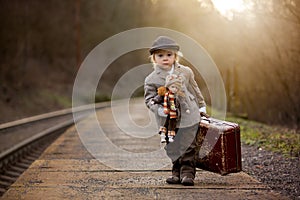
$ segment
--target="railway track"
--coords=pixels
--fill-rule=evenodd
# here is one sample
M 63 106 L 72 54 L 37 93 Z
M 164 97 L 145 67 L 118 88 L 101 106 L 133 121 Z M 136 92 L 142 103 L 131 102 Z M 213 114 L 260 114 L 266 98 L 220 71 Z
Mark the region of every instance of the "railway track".
M 77 108 L 58 111 L 44 114 L 19 120 L 3 124 L 0 124 L 0 198 L 18 178 L 43 152 L 53 141 L 69 127 L 74 124 L 74 121 L 79 121 L 91 113 L 95 109 L 100 109 L 109 106 L 109 102 L 92 105 L 82 106 Z M 76 119 L 73 119 L 73 113 L 76 113 Z

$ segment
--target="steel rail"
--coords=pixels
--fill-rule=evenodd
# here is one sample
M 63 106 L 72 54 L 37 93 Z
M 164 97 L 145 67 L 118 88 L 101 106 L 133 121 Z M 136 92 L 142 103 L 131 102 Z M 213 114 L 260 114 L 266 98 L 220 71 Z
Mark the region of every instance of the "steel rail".
M 48 146 L 62 133 L 75 122 L 72 119 L 56 125 L 30 137 L 23 141 L 13 146 L 0 154 L 0 197 L 9 189 L 10 185 L 14 183 L 18 178 L 31 164 L 34 160 L 38 158 L 44 150 Z
M 103 103 L 91 104 L 82 106 L 53 112 L 35 116 L 3 124 L 0 125 L 0 129 L 6 129 L 22 125 L 36 122 L 62 116 L 76 113 L 72 118 L 39 132 L 32 136 L 14 145 L 10 148 L 0 153 L 0 198 L 9 187 L 30 165 L 35 159 L 39 157 L 42 152 L 34 152 L 34 149 L 42 149 L 42 151 L 70 126 L 86 117 L 90 114 L 93 109 L 101 109 L 110 106 L 110 102 L 101 102 Z
M 24 119 L 16 120 L 14 121 L 1 124 L 0 125 L 0 130 L 10 128 L 17 126 L 23 125 L 28 123 L 35 122 L 42 120 L 56 117 L 66 115 L 73 113 L 75 113 L 87 111 L 95 109 L 99 109 L 105 107 L 110 106 L 111 102 L 100 102 L 102 103 L 91 104 L 80 106 L 72 108 L 62 109 L 64 110 L 55 111 L 43 114 L 25 118 Z
M 72 119 L 47 129 L 33 136 L 26 139 L 10 148 L 1 153 L 0 154 L 0 169 L 1 169 L 7 165 L 10 161 L 15 160 L 11 158 L 11 156 L 15 157 L 15 154 L 19 154 L 19 150 L 28 146 L 34 142 L 56 131 L 58 131 L 71 125 L 74 123 L 73 119 Z

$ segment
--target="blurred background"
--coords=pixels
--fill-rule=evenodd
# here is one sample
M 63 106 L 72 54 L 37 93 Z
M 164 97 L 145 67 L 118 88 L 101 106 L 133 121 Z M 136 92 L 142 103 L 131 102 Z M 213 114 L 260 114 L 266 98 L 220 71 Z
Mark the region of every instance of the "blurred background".
M 0 37 L 0 123 L 6 122 L 59 109 L 71 107 L 72 89 L 76 74 L 82 61 L 93 48 L 109 37 L 126 30 L 141 27 L 160 27 L 172 29 L 183 33 L 191 37 L 204 47 L 215 62 L 222 75 L 227 95 L 228 111 L 237 116 L 270 124 L 280 125 L 299 130 L 300 118 L 300 65 L 300 0 L 294 0 L 171 0 L 62 0 L 49 0 L 45 1 L 37 0 L 0 0 L 0 22 L 1 26 Z M 132 67 L 149 62 L 147 49 L 133 52 L 122 56 L 114 62 L 103 77 L 101 88 L 97 93 L 96 101 L 109 100 L 114 82 Z M 207 100 L 210 95 L 204 91 Z

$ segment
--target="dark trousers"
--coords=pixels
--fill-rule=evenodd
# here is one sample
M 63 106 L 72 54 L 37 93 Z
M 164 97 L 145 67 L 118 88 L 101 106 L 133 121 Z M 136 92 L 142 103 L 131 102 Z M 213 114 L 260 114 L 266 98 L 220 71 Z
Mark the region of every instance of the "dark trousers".
M 186 176 L 190 178 L 195 178 L 196 170 L 196 165 L 195 161 L 196 155 L 196 136 L 199 128 L 199 124 L 189 127 L 183 128 L 179 128 L 177 131 L 175 139 L 174 137 L 174 142 L 170 143 L 168 143 L 166 147 L 166 151 L 168 156 L 172 161 L 173 165 L 172 170 L 172 175 L 175 176 L 180 177 L 181 180 L 184 176 Z
M 169 131 L 174 131 L 176 130 L 177 118 L 170 118 L 170 115 L 168 115 L 165 122 L 164 127 Z

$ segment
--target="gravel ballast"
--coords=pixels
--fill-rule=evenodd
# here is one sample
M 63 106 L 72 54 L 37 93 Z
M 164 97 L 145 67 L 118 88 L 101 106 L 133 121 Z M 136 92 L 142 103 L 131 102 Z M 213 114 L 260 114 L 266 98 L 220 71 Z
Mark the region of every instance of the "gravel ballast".
M 295 200 L 300 200 L 300 158 L 298 157 L 289 158 L 278 153 L 276 153 L 254 146 L 242 145 L 242 166 L 244 171 L 261 182 L 267 185 L 272 189 L 278 192 Z

